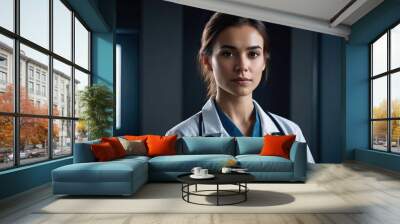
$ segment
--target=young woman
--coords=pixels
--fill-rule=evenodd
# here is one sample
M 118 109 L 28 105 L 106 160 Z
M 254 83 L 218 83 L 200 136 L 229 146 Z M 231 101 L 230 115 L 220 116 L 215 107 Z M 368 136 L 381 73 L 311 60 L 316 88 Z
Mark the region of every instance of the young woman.
M 265 26 L 262 22 L 255 20 L 219 13 L 215 13 L 207 23 L 203 31 L 198 57 L 203 77 L 208 86 L 208 93 L 209 99 L 201 111 L 169 130 L 165 135 L 192 136 L 246 136 L 261 137 L 267 134 L 278 134 L 283 135 L 296 134 L 296 141 L 305 142 L 301 129 L 294 122 L 274 114 L 264 111 L 252 97 L 253 92 L 267 73 L 269 58 L 269 41 Z M 312 155 L 307 147 L 308 162 L 314 163 Z

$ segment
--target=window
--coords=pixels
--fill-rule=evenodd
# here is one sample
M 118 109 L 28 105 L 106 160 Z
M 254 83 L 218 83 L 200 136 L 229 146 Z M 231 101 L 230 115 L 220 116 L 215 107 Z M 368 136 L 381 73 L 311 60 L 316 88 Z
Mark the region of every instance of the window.
M 0 122 L 1 126 L 0 137 L 0 170 L 10 169 L 29 164 L 41 162 L 65 156 L 72 155 L 74 141 L 87 139 L 87 133 L 85 124 L 79 121 L 79 113 L 74 113 L 76 104 L 79 99 L 78 94 L 80 90 L 74 87 L 88 86 L 91 74 L 90 67 L 90 32 L 86 25 L 64 0 L 0 0 L 0 63 L 0 84 L 5 83 L 7 87 L 0 86 Z M 14 76 L 19 80 L 19 86 L 15 89 Z M 13 21 L 19 21 L 16 25 Z M 18 57 L 19 61 L 13 59 Z
M 35 79 L 34 78 L 34 76 L 33 67 L 31 66 L 29 66 L 29 71 L 28 72 L 30 81 L 31 80 Z
M 42 84 L 42 96 L 46 97 L 46 86 L 43 86 Z
M 0 26 L 11 31 L 14 31 L 14 19 L 13 21 L 14 13 L 14 9 L 13 11 L 14 5 L 14 0 L 1 0 L 0 3 Z
M 0 66 L 5 68 L 6 66 L 7 68 L 7 57 L 4 55 L 0 55 Z
M 38 95 L 39 97 L 40 93 L 40 84 L 36 84 L 36 95 Z
M 7 74 L 5 72 L 1 71 L 0 72 L 0 84 L 5 85 L 7 84 Z
M 29 81 L 28 83 L 28 87 L 29 91 L 28 89 L 29 94 L 33 94 L 34 92 L 34 85 L 32 81 Z
M 373 150 L 377 150 L 394 153 L 400 153 L 400 88 L 398 88 L 400 85 L 400 24 L 395 25 L 397 26 L 392 27 L 370 44 L 371 62 L 370 86 L 371 106 L 371 113 L 370 117 L 371 129 L 371 140 L 370 145 Z

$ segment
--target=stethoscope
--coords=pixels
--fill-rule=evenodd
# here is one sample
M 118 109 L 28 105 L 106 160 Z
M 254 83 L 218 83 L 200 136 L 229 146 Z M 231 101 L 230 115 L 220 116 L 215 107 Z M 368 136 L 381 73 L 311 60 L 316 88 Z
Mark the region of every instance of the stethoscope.
M 273 122 L 275 126 L 276 126 L 279 131 L 280 132 L 274 132 L 270 134 L 272 135 L 285 135 L 285 133 L 280 125 L 276 120 L 270 113 L 266 111 L 266 113 Z M 199 136 L 208 137 L 217 137 L 219 136 L 211 135 L 203 136 L 202 125 L 203 127 L 203 119 L 202 112 L 200 112 L 199 115 L 199 122 L 198 124 Z

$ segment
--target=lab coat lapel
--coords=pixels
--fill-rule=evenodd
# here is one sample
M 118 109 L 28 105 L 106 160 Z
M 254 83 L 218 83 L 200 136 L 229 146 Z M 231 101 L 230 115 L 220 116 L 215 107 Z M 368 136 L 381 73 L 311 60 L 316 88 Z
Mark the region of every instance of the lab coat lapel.
M 213 99 L 209 99 L 203 107 L 202 109 L 203 123 L 203 136 L 210 136 L 221 137 L 230 136 L 227 132 L 223 127 L 218 115 Z
M 269 116 L 264 111 L 255 100 L 253 100 L 255 107 L 260 117 L 261 126 L 262 128 L 262 135 L 270 134 L 274 132 L 279 132 L 279 130 Z

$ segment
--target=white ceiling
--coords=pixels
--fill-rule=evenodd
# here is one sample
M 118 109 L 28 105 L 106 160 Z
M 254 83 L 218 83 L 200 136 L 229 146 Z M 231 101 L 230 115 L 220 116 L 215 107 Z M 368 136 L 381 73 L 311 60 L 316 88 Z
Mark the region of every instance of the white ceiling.
M 347 39 L 351 31 L 351 25 L 357 21 L 363 16 L 380 4 L 384 0 L 164 0 L 171 2 L 204 9 L 221 12 L 257 19 L 264 21 L 288 26 L 308 30 L 334 35 L 343 37 Z

